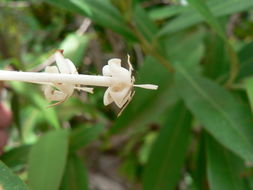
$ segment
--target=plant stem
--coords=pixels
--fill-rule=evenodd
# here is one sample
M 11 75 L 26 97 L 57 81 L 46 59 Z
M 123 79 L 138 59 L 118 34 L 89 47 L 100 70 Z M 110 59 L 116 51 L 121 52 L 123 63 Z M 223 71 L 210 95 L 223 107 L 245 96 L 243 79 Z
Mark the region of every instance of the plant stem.
M 143 51 L 150 54 L 156 58 L 159 62 L 161 64 L 170 72 L 173 73 L 174 71 L 174 69 L 170 61 L 168 60 L 160 54 L 160 51 L 159 53 L 156 47 L 155 47 L 143 37 L 141 33 L 131 24 L 130 25 L 133 31 L 137 37 L 139 41 L 142 45 L 143 47 Z
M 0 70 L 0 81 L 18 81 L 36 83 L 63 83 L 76 84 L 88 86 L 97 86 L 106 87 L 110 86 L 113 82 L 113 77 L 95 75 L 91 75 L 73 74 L 62 74 L 46 73 L 28 72 L 8 71 L 6 71 Z

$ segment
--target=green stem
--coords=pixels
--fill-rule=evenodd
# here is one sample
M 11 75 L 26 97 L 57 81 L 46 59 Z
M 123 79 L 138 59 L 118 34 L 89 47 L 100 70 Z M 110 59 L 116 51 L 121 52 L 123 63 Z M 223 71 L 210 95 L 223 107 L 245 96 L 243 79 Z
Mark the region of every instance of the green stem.
M 227 47 L 227 50 L 230 58 L 231 66 L 230 71 L 230 75 L 228 80 L 226 84 L 227 87 L 231 86 L 236 78 L 238 73 L 238 67 L 239 63 L 238 58 L 233 48 L 229 42 L 226 43 Z
M 136 35 L 138 39 L 142 45 L 143 49 L 143 51 L 150 54 L 156 58 L 162 65 L 166 67 L 168 71 L 173 73 L 174 71 L 174 69 L 170 61 L 161 55 L 157 48 L 156 47 L 155 43 L 150 43 L 141 35 L 139 31 L 135 29 L 136 28 L 132 26 L 132 29 L 133 31 Z

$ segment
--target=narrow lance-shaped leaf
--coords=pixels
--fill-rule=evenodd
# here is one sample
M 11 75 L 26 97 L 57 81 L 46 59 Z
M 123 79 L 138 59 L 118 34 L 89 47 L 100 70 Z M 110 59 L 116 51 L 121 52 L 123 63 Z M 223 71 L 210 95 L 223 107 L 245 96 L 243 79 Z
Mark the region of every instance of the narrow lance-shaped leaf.
M 0 189 L 3 190 L 28 190 L 28 188 L 20 178 L 14 175 L 10 169 L 1 161 L 0 162 Z
M 164 6 L 151 9 L 148 14 L 149 14 L 150 18 L 156 20 L 160 19 L 164 19 L 174 16 L 183 12 L 189 8 L 185 6 L 175 5 L 167 5 L 169 6 Z
M 104 126 L 101 124 L 97 124 L 93 126 L 80 126 L 72 131 L 70 135 L 70 151 L 75 151 L 83 147 L 89 143 L 93 140 L 95 140 L 104 130 Z
M 253 78 L 251 77 L 246 79 L 245 78 L 244 85 L 244 86 L 246 90 L 250 104 L 252 112 L 253 110 Z
M 68 149 L 68 131 L 64 130 L 56 130 L 47 133 L 39 139 L 39 140 L 31 149 L 28 162 L 28 182 L 30 186 L 33 190 L 58 190 L 63 175 L 67 157 Z
M 238 76 L 239 79 L 253 75 L 253 55 L 252 51 L 253 47 L 253 41 L 251 41 L 251 42 L 242 47 L 238 53 L 238 57 L 240 58 L 240 70 Z
M 23 137 L 22 132 L 21 124 L 20 113 L 21 112 L 20 105 L 20 99 L 18 95 L 14 92 L 12 97 L 11 100 L 11 107 L 13 114 L 13 120 L 15 121 L 13 121 L 15 124 L 18 130 L 20 138 L 22 139 L 22 135 Z
M 26 99 L 26 100 L 31 102 L 35 107 L 39 109 L 45 118 L 49 125 L 57 129 L 61 128 L 60 127 L 60 124 L 56 113 L 54 108 L 47 109 L 49 108 L 45 107 L 49 104 L 48 103 L 36 90 L 32 89 L 32 86 L 32 85 L 22 83 L 18 82 L 11 82 L 11 85 L 16 94 L 20 95 Z M 31 91 L 32 90 L 32 95 L 28 93 L 26 93 Z
M 207 136 L 206 140 L 207 158 L 207 167 L 208 181 L 211 190 L 240 190 L 244 189 L 243 186 L 243 181 L 242 176 L 240 176 L 243 168 L 243 164 L 242 160 L 225 148 L 215 141 L 212 137 L 208 136 Z
M 238 70 L 238 60 L 237 55 L 227 38 L 225 32 L 225 31 L 221 26 L 219 22 L 212 13 L 206 4 L 201 0 L 188 0 L 189 4 L 197 10 L 195 11 L 198 11 L 206 21 L 214 30 L 224 41 L 226 45 L 226 48 L 228 52 L 230 60 L 231 66 L 230 73 L 230 77 L 228 81 L 228 84 L 231 84 L 236 77 Z
M 194 154 L 192 154 L 193 164 L 191 164 L 192 168 L 191 171 L 193 179 L 194 184 L 196 188 L 196 190 L 208 189 L 208 185 L 206 182 L 207 177 L 206 166 L 206 158 L 205 149 L 206 151 L 205 144 L 205 133 L 203 132 L 201 132 L 195 148 L 196 150 Z
M 226 39 L 225 33 L 224 29 L 223 29 L 218 21 L 214 16 L 212 12 L 211 12 L 206 4 L 201 0 L 188 0 L 189 4 L 198 11 L 207 22 L 207 23 L 211 25 L 211 26 L 218 34 L 218 35 L 224 39 Z
M 143 182 L 143 190 L 173 190 L 175 187 L 179 179 L 182 166 L 184 161 L 185 155 L 188 145 L 190 135 L 191 117 L 190 113 L 186 109 L 182 103 L 178 103 L 168 114 L 168 120 L 161 130 L 153 146 L 146 166 L 144 171 Z
M 91 19 L 98 24 L 112 29 L 117 32 L 121 34 L 125 37 L 132 40 L 135 40 L 135 37 L 127 26 L 127 25 L 124 20 L 120 13 L 109 1 L 101 0 L 49 0 L 43 0 L 54 5 L 60 7 L 67 9 L 76 13 L 78 13 L 90 18 Z
M 136 28 L 140 33 L 143 37 L 151 43 L 152 43 L 152 40 L 154 40 L 154 37 L 158 30 L 158 29 L 155 24 L 149 17 L 149 16 L 141 6 L 136 6 L 134 10 L 134 19 L 136 27 Z
M 24 167 L 27 162 L 28 156 L 31 146 L 32 145 L 24 145 L 17 147 L 5 152 L 4 154 L 0 156 L 0 160 L 1 160 L 9 167 L 13 170 L 15 171 L 17 168 L 17 170 L 23 167 Z
M 193 9 L 189 9 L 187 8 L 182 14 L 173 20 L 169 20 L 160 30 L 158 35 L 161 36 L 167 35 L 189 27 L 199 23 L 203 21 L 204 19 L 202 16 Z M 222 0 L 224 1 L 218 0 L 213 0 L 211 1 L 207 1 L 207 4 L 211 11 L 215 17 L 219 17 L 235 13 L 252 8 L 253 6 L 253 1 L 247 0 Z
M 88 179 L 87 171 L 82 160 L 75 154 L 71 154 L 69 157 L 62 182 L 60 190 L 88 190 Z
M 127 26 L 127 24 L 120 13 L 109 1 L 101 0 L 87 0 L 83 1 L 77 0 L 70 0 L 71 3 L 81 9 L 83 15 L 87 16 L 93 20 L 94 21 L 103 26 L 111 28 L 125 37 L 132 40 L 135 40 L 135 36 L 133 34 Z
M 253 138 L 252 117 L 249 108 L 241 104 L 239 100 L 235 99 L 229 92 L 213 82 L 203 77 L 198 76 L 194 73 L 189 73 L 187 68 L 184 68 L 180 65 L 177 66 L 176 82 L 179 93 L 184 100 L 187 106 L 204 127 L 207 131 L 226 147 L 234 152 L 244 159 L 248 161 L 253 162 Z

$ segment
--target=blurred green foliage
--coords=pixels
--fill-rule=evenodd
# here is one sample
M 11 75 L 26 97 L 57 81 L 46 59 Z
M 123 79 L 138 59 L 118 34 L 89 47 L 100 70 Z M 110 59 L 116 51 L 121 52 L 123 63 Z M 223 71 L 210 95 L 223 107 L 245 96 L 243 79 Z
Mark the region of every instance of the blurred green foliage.
M 118 57 L 125 61 L 128 53 L 135 68 L 135 75 L 138 83 L 150 83 L 159 85 L 158 91 L 147 91 L 137 88 L 134 98 L 120 117 L 116 117 L 118 111 L 114 105 L 105 108 L 102 101 L 104 89 L 96 88 L 94 94 L 75 93 L 69 100 L 58 106 L 47 108 L 48 103 L 44 98 L 41 89 L 36 85 L 15 82 L 0 84 L 1 100 L 10 106 L 13 117 L 13 121 L 8 131 L 9 135 L 8 143 L 0 159 L 0 189 L 8 190 L 23 189 L 70 190 L 103 189 L 109 182 L 109 189 L 132 189 L 155 190 L 253 190 L 253 119 L 252 115 L 253 97 L 253 0 L 112 0 L 0 0 L 0 68 L 27 71 L 42 71 L 53 53 L 58 49 L 64 49 L 64 55 L 75 63 L 79 73 L 90 74 L 101 74 L 101 69 L 108 59 Z M 105 177 L 104 181 L 96 181 L 96 176 Z

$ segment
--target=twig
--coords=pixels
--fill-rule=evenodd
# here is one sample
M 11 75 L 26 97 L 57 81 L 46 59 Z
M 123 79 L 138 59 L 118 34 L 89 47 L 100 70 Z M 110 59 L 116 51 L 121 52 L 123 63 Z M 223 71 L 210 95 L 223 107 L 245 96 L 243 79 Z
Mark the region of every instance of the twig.
M 82 23 L 78 30 L 77 29 L 76 33 L 81 36 L 82 35 L 86 32 L 91 24 L 91 20 L 87 18 L 85 18 Z

